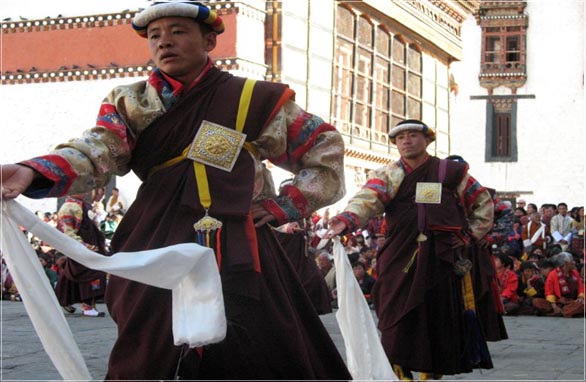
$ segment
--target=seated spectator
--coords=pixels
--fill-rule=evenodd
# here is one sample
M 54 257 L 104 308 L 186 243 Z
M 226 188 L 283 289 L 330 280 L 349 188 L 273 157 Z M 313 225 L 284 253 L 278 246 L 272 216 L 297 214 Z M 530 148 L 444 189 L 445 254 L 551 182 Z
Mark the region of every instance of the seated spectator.
M 355 237 L 355 241 L 357 249 L 358 247 L 359 252 L 361 252 L 364 250 L 368 249 L 368 246 L 365 241 L 365 238 L 361 231 L 359 231 L 354 235 Z
M 583 254 L 584 250 L 584 230 L 585 226 L 584 222 L 585 218 L 584 211 L 584 206 L 580 207 L 575 207 L 576 210 L 573 216 L 574 220 L 572 224 L 572 235 L 571 250 L 577 253 Z
M 546 299 L 551 305 L 552 315 L 568 317 L 584 316 L 584 285 L 579 273 L 576 269 L 574 259 L 572 255 L 566 252 L 563 252 L 555 256 L 554 260 L 557 266 L 554 270 L 550 272 L 546 280 L 545 287 L 545 295 Z
M 545 249 L 548 241 L 549 241 L 549 230 L 545 223 L 541 223 L 541 215 L 537 212 L 532 214 L 529 221 L 522 229 L 521 237 L 523 241 L 523 246 L 527 254 L 530 253 L 533 248 L 539 247 Z
M 535 262 L 531 262 L 527 261 L 522 263 L 520 267 L 519 284 L 517 292 L 519 297 L 519 309 L 518 314 L 523 315 L 533 315 L 537 314 L 537 309 L 533 306 L 533 298 L 544 298 L 544 280 L 543 280 Z
M 508 235 L 505 240 L 506 244 L 513 248 L 517 252 L 521 253 L 523 249 L 522 241 L 521 239 L 522 227 L 519 219 L 515 219 L 513 222 L 512 231 Z
M 546 248 L 545 254 L 546 258 L 551 258 L 557 255 L 562 252 L 563 252 L 562 246 L 559 244 L 553 244 Z
M 386 240 L 385 235 L 381 233 L 377 233 L 379 234 L 375 234 L 376 250 L 377 252 L 381 249 L 384 244 Z
M 378 273 L 376 265 L 377 259 L 376 261 L 376 257 L 374 257 L 371 261 L 371 265 L 367 272 L 373 279 L 377 280 L 378 278 Z
M 325 281 L 332 300 L 335 299 L 336 279 L 335 273 L 335 269 L 332 256 L 327 252 L 324 251 L 319 254 L 317 258 L 317 263 L 321 273 Z
M 526 225 L 530 219 L 530 215 L 536 212 L 538 212 L 538 210 L 537 206 L 533 203 L 528 203 L 525 208 L 526 210 L 526 215 L 521 217 L 520 219 L 521 223 L 522 226 Z
M 381 215 L 377 215 L 369 219 L 366 228 L 369 234 L 369 244 L 370 248 L 376 248 L 377 244 L 376 243 L 376 234 L 383 234 L 382 228 L 382 224 L 385 218 Z
M 370 276 L 367 272 L 365 264 L 359 261 L 353 264 L 353 270 L 354 274 L 363 293 L 366 299 L 369 304 L 371 303 L 371 298 L 370 293 L 371 295 L 372 288 L 376 280 Z
M 557 205 L 558 214 L 552 217 L 550 221 L 550 231 L 555 243 L 559 243 L 562 244 L 562 248 L 565 249 L 563 244 L 568 245 L 571 241 L 573 220 L 568 214 L 568 208 L 567 204 L 562 202 Z
M 117 228 L 118 224 L 116 221 L 116 216 L 113 214 L 107 214 L 107 215 L 104 221 L 102 221 L 100 225 L 100 229 L 108 241 L 111 240 Z
M 55 288 L 58 280 L 58 276 L 57 273 L 52 270 L 47 258 L 44 256 L 39 256 L 39 260 L 42 266 L 44 271 L 48 278 L 53 289 Z
M 494 259 L 495 269 L 497 274 L 496 276 L 498 289 L 500 294 L 505 313 L 506 314 L 516 314 L 519 308 L 517 291 L 519 282 L 517 274 L 513 270 L 513 260 L 508 256 L 501 253 L 495 256 Z
M 527 261 L 538 263 L 543 260 L 545 259 L 545 255 L 543 254 L 543 250 L 540 248 L 534 248 L 528 256 Z
M 518 208 L 515 208 L 514 213 L 515 217 L 519 219 L 522 217 L 527 215 L 527 213 L 525 209 L 520 207 L 516 207 Z

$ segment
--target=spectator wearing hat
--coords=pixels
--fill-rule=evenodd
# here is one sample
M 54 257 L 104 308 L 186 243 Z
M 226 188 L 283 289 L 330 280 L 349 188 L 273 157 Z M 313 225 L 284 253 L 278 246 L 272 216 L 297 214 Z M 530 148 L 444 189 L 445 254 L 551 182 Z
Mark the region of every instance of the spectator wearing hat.
M 553 315 L 568 317 L 584 316 L 584 284 L 579 273 L 576 268 L 573 256 L 567 252 L 562 252 L 555 256 L 553 260 L 557 267 L 549 273 L 545 283 L 545 298 L 551 305 Z

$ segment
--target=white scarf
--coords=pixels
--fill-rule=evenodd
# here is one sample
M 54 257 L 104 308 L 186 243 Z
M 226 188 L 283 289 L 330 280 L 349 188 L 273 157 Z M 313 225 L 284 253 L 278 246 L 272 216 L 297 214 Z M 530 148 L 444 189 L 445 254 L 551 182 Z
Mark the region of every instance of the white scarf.
M 378 380 L 397 381 L 398 379 L 394 373 L 382 346 L 370 309 L 355 277 L 347 255 L 339 237 L 334 238 L 333 254 L 336 272 L 337 297 L 339 309 L 336 314 L 336 318 L 345 343 L 347 366 L 354 380 Z
M 172 305 L 174 345 L 189 344 L 192 348 L 218 342 L 226 337 L 226 322 L 220 278 L 213 250 L 193 243 L 180 244 L 159 249 L 136 252 L 117 253 L 110 257 L 105 257 L 89 250 L 80 243 L 51 227 L 14 200 L 2 201 L 1 248 L 8 267 L 21 296 L 25 307 L 44 348 L 60 374 L 66 380 L 93 380 L 84 361 L 53 290 L 36 254 L 20 229 L 19 225 L 64 254 L 89 268 L 99 270 L 149 285 L 172 290 Z

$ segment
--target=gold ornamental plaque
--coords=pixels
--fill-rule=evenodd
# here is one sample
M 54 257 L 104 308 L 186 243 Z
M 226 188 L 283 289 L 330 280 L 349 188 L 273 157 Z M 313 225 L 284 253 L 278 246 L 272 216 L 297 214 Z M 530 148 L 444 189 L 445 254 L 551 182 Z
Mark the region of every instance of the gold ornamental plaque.
M 187 157 L 192 160 L 201 163 L 229 172 L 232 170 L 245 141 L 246 135 L 235 130 L 204 120 L 201 125 L 189 149 Z
M 424 182 L 418 182 L 416 185 L 416 203 L 433 204 L 440 204 L 441 202 L 442 183 Z

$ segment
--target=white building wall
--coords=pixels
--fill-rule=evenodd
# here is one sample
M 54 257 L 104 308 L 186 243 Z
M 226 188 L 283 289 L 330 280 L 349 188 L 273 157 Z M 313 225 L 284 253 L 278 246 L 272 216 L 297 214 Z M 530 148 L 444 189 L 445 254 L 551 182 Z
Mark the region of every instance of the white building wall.
M 481 30 L 472 17 L 466 20 L 462 29 L 464 48 L 464 59 L 450 66 L 459 86 L 459 95 L 452 98 L 452 152 L 462 155 L 470 164 L 472 174 L 483 184 L 502 192 L 529 191 L 520 196 L 535 204 L 566 202 L 571 207 L 585 204 L 585 192 L 584 73 L 584 46 L 585 42 L 584 5 L 583 0 L 566 0 L 561 2 L 539 1 L 528 1 L 525 11 L 530 19 L 527 34 L 527 83 L 516 91 L 521 95 L 534 95 L 535 99 L 517 99 L 517 121 L 518 161 L 510 163 L 485 163 L 486 130 L 486 100 L 471 100 L 470 96 L 487 95 L 487 91 L 479 86 Z M 512 94 L 508 88 L 496 88 L 494 94 Z
M 116 86 L 136 82 L 142 78 L 126 78 L 120 79 L 81 82 L 77 81 L 53 83 L 13 85 L 0 86 L 0 114 L 2 118 L 2 124 L 0 144 L 0 164 L 12 163 L 46 154 L 58 144 L 79 136 L 86 129 L 94 126 L 101 102 L 111 89 Z M 117 185 L 123 197 L 129 202 L 133 200 L 140 181 L 132 174 L 127 176 L 117 178 Z M 32 200 L 21 196 L 17 201 L 34 210 L 55 212 L 57 199 Z
M 281 81 L 289 85 L 296 93 L 296 102 L 308 111 L 318 115 L 327 120 L 330 114 L 333 50 L 334 4 L 332 0 L 311 1 L 307 0 L 300 0 L 293 2 L 282 2 L 282 74 Z

